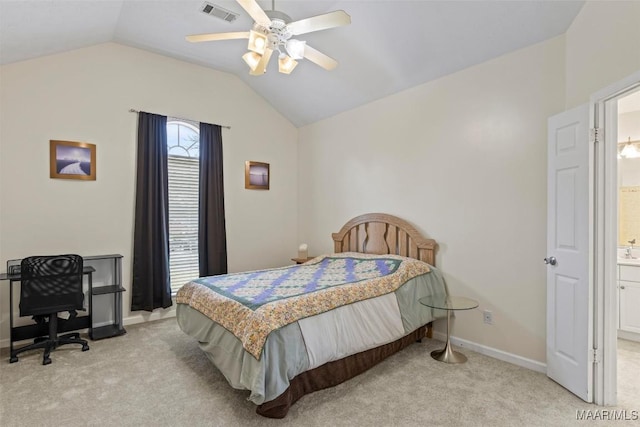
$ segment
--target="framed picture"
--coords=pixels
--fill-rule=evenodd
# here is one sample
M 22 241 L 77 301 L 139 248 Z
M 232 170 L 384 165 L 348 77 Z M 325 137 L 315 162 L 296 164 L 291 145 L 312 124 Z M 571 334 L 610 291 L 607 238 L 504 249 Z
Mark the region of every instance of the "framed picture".
M 93 144 L 78 142 L 50 140 L 50 178 L 72 179 L 83 180 L 96 180 L 96 146 Z
M 269 190 L 269 178 L 270 172 L 268 163 L 257 162 L 253 161 L 245 161 L 245 189 L 256 189 Z

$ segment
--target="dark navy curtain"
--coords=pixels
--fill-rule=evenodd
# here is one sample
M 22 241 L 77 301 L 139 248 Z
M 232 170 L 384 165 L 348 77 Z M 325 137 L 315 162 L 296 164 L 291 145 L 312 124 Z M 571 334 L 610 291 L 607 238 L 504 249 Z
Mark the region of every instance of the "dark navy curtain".
M 225 219 L 223 173 L 223 158 L 221 126 L 215 125 L 200 122 L 200 149 L 199 202 L 198 235 L 199 257 L 199 273 L 201 277 L 227 273 L 227 249 Z
M 166 308 L 172 306 L 169 266 L 168 175 L 167 159 L 168 155 L 166 121 L 167 117 L 148 113 L 138 112 L 138 137 L 136 193 L 134 232 L 132 298 L 131 311 L 142 310 L 151 311 L 157 308 Z

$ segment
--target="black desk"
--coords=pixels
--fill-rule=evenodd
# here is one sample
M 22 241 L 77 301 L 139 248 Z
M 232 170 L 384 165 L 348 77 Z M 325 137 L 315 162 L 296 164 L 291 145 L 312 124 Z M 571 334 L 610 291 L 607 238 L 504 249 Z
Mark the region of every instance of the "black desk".
M 49 335 L 48 324 L 36 324 L 20 326 L 14 328 L 13 323 L 13 284 L 21 281 L 21 274 L 14 274 L 0 273 L 0 281 L 9 280 L 10 292 L 10 361 L 14 359 L 14 355 L 13 342 L 17 341 L 35 338 Z M 88 295 L 88 314 L 85 316 L 78 316 L 72 319 L 60 321 L 58 325 L 58 332 L 62 333 L 65 332 L 88 328 L 91 336 L 92 322 L 92 274 L 96 270 L 91 266 L 85 266 L 83 269 L 83 275 L 88 275 L 89 294 Z

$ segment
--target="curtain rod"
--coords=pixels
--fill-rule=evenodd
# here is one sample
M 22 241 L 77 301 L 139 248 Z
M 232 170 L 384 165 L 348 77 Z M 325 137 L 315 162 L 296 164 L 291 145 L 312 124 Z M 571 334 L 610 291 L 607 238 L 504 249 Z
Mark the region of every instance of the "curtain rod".
M 194 122 L 194 120 L 192 119 L 187 119 L 179 117 L 174 116 L 170 116 L 170 117 L 181 120 Z M 130 111 L 128 112 L 135 113 L 139 113 L 140 111 L 132 108 L 128 110 Z M 220 127 L 228 129 L 231 129 L 231 126 L 221 125 L 219 125 Z

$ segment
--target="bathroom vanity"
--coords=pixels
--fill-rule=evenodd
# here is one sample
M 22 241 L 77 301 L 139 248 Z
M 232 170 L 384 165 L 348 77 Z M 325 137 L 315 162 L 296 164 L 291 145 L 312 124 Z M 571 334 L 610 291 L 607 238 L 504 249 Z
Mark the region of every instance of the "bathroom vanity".
M 620 338 L 630 339 L 636 341 L 640 341 L 640 259 L 629 259 L 619 258 L 617 269 L 617 281 L 619 304 L 619 322 L 618 326 Z

